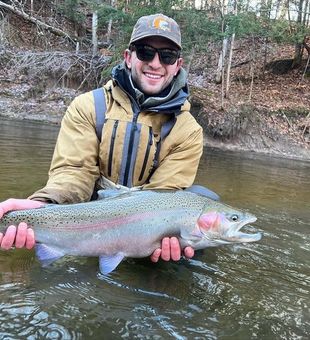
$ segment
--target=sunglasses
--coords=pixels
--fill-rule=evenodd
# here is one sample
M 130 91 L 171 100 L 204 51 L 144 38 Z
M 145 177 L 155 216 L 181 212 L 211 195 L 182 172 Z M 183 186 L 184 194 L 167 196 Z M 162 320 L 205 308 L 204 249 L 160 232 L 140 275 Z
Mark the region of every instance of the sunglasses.
M 159 57 L 161 63 L 167 65 L 173 65 L 177 60 L 180 56 L 180 51 L 172 49 L 166 48 L 160 48 L 158 49 L 148 45 L 143 44 L 143 45 L 139 44 L 141 45 L 136 44 L 138 45 L 131 45 L 131 50 L 136 51 L 137 57 L 138 59 L 142 61 L 149 62 L 153 60 L 155 56 L 156 53 L 158 53 Z

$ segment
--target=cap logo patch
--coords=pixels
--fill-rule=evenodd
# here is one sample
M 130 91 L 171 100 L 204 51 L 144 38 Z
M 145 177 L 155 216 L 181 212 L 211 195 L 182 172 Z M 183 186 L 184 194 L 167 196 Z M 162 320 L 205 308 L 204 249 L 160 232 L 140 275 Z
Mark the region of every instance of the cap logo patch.
M 176 45 L 181 49 L 181 35 L 179 26 L 175 20 L 160 13 L 157 14 L 144 16 L 139 18 L 134 27 L 132 33 L 130 40 L 129 45 L 135 42 L 145 38 L 152 37 L 156 37 L 156 36 L 168 39 Z
M 153 24 L 154 28 L 159 29 L 166 31 L 171 31 L 170 25 L 169 24 L 165 19 L 161 17 L 158 17 L 154 19 Z

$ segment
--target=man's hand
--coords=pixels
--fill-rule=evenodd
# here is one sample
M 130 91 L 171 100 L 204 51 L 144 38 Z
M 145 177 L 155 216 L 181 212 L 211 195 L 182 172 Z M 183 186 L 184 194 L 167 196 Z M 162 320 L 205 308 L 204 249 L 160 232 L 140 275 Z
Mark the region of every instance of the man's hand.
M 167 261 L 171 260 L 176 261 L 180 260 L 181 256 L 181 249 L 180 244 L 177 238 L 175 237 L 166 237 L 162 239 L 162 244 L 161 248 L 156 249 L 151 256 L 151 261 L 154 262 L 158 262 L 160 258 L 165 261 Z M 190 247 L 185 247 L 184 252 L 185 257 L 190 258 L 194 256 L 194 249 Z
M 25 223 L 21 222 L 17 227 L 13 225 L 9 226 L 5 234 L 0 233 L 0 249 L 7 250 L 14 246 L 14 244 L 16 248 L 21 248 L 25 247 L 30 250 L 35 244 L 35 239 L 33 230 Z M 32 209 L 41 207 L 45 204 L 42 202 L 25 199 L 9 199 L 0 203 L 0 219 L 6 213 L 13 210 L 17 210 Z
M 9 226 L 5 234 L 0 233 L 0 248 L 4 250 L 9 250 L 14 244 L 16 248 L 22 248 L 27 247 L 25 248 L 30 249 L 34 247 L 35 243 L 35 239 L 33 230 L 30 228 L 28 228 L 27 224 L 23 222 L 22 222 L 18 225 L 17 229 L 14 225 Z

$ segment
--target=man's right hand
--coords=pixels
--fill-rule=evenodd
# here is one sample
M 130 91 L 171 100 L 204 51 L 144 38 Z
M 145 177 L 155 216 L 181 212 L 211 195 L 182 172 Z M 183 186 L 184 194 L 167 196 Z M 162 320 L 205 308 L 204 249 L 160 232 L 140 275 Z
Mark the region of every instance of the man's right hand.
M 35 244 L 35 239 L 33 230 L 24 222 L 21 222 L 17 227 L 13 225 L 9 226 L 5 233 L 6 234 L 0 233 L 0 249 L 7 250 L 14 246 L 17 248 L 21 248 L 25 247 L 30 250 Z M 38 208 L 42 207 L 45 203 L 26 199 L 9 199 L 0 203 L 0 220 L 5 213 L 14 210 L 21 210 Z
M 154 262 L 158 262 L 160 258 L 165 261 L 173 260 L 174 261 L 179 261 L 181 257 L 181 252 L 182 252 L 180 244 L 177 238 L 175 237 L 166 237 L 162 239 L 161 244 L 161 248 L 157 248 L 153 253 L 151 256 L 151 261 Z M 193 248 L 188 246 L 184 248 L 183 252 L 185 257 L 189 259 L 193 257 L 194 255 L 194 250 Z

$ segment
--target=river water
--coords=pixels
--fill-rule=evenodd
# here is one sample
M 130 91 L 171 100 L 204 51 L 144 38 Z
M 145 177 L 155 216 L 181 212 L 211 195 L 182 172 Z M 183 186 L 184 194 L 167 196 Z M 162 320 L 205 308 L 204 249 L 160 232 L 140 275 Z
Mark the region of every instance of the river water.
M 251 230 L 263 231 L 264 238 L 257 243 L 210 248 L 197 254 L 193 260 L 182 260 L 178 263 L 151 263 L 148 259 L 124 261 L 112 274 L 106 277 L 98 273 L 98 261 L 94 258 L 65 258 L 46 268 L 42 268 L 35 258 L 34 252 L 25 250 L 0 251 L 0 339 L 80 339 L 84 338 L 99 339 L 135 338 L 150 339 L 310 339 L 310 163 L 255 155 L 250 153 L 225 152 L 206 148 L 199 170 L 196 182 L 209 187 L 221 196 L 222 201 L 254 213 L 258 219 Z M 0 119 L 0 201 L 9 197 L 25 197 L 45 183 L 58 128 L 36 123 L 7 121 Z

